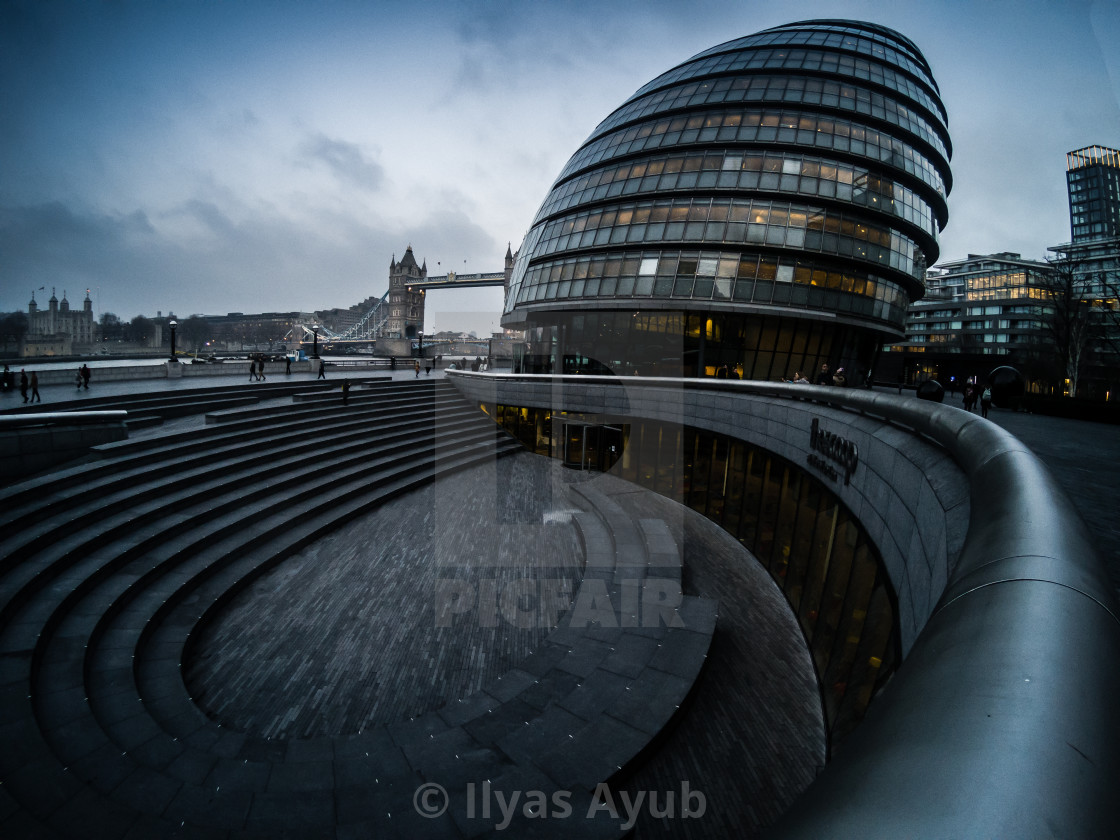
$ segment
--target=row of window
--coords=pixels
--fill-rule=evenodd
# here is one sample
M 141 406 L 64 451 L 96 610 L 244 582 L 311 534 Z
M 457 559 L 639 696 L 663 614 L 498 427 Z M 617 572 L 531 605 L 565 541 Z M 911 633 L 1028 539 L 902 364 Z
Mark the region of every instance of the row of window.
M 607 198 L 677 190 L 710 189 L 764 190 L 834 198 L 894 215 L 919 227 L 935 239 L 937 234 L 933 210 L 922 198 L 901 184 L 863 168 L 818 158 L 773 153 L 753 154 L 730 150 L 681 154 L 632 162 L 587 173 L 554 190 L 538 213 L 538 220 L 580 205 Z
M 613 297 L 646 297 L 807 305 L 826 304 L 826 297 L 810 291 L 819 289 L 842 294 L 828 296 L 829 306 L 900 324 L 910 297 L 895 284 L 882 278 L 857 276 L 823 268 L 805 260 L 782 259 L 760 254 L 695 251 L 677 252 L 667 251 L 571 259 L 535 265 L 524 274 L 524 281 L 510 287 L 514 304 L 556 300 Z
M 921 115 L 895 100 L 854 84 L 823 79 L 792 78 L 784 76 L 753 76 L 725 78 L 691 83 L 661 91 L 623 105 L 597 127 L 594 139 L 626 123 L 682 108 L 737 102 L 768 102 L 799 103 L 856 112 L 893 124 L 924 140 L 944 158 L 948 158 L 947 146 L 942 134 Z
M 947 186 L 939 170 L 924 156 L 909 145 L 886 133 L 841 119 L 794 111 L 735 109 L 700 115 L 681 116 L 645 122 L 596 140 L 583 147 L 568 163 L 561 174 L 560 181 L 572 173 L 611 158 L 631 155 L 637 152 L 699 142 L 745 142 L 786 143 L 854 153 L 902 169 L 920 179 L 942 196 L 946 196 Z
M 799 45 L 819 46 L 859 53 L 899 67 L 928 82 L 934 87 L 928 68 L 918 53 L 906 44 L 872 35 L 866 30 L 847 27 L 835 27 L 830 25 L 827 32 L 817 28 L 798 31 L 790 27 L 775 31 L 767 31 L 747 36 L 709 49 L 697 55 L 693 60 L 699 59 L 715 54 L 731 52 L 752 46 L 778 45 L 788 47 Z
M 759 244 L 841 255 L 897 270 L 921 281 L 924 277 L 924 257 L 914 241 L 891 228 L 867 223 L 848 214 L 788 203 L 734 199 L 685 199 L 674 201 L 643 202 L 587 212 L 552 221 L 531 230 L 526 242 L 528 252 L 537 257 L 582 248 L 610 245 L 685 241 L 698 243 Z
M 943 106 L 923 88 L 904 75 L 882 65 L 846 54 L 821 50 L 793 49 L 784 47 L 718 55 L 695 61 L 662 75 L 640 91 L 638 96 L 653 89 L 708 75 L 720 75 L 736 71 L 762 69 L 809 70 L 872 82 L 896 91 L 920 103 L 945 123 L 947 119 Z

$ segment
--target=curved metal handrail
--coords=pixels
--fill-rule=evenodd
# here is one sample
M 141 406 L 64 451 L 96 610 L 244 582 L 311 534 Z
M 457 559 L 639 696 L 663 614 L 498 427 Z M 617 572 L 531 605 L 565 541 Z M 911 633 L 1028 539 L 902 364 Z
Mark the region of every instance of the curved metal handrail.
M 813 401 L 904 426 L 942 446 L 968 476 L 973 506 L 966 540 L 939 602 L 898 671 L 831 762 L 770 833 L 790 838 L 1110 837 L 1120 820 L 1120 714 L 1120 613 L 1112 583 L 1075 508 L 1044 465 L 1025 445 L 996 425 L 957 408 L 886 394 L 818 386 L 729 380 L 530 375 L 450 372 L 448 376 L 537 383 L 695 389 Z

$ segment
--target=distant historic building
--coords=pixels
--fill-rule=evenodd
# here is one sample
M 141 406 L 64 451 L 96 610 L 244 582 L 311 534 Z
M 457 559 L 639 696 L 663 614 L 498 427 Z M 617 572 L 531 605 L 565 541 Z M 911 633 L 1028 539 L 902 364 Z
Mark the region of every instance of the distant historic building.
M 426 260 L 421 266 L 416 263 L 410 244 L 400 262 L 396 261 L 394 256 L 390 264 L 388 297 L 387 295 L 388 315 L 382 335 L 387 338 L 415 338 L 423 329 L 425 313 L 425 291 L 411 289 L 411 283 L 427 279 Z
M 58 300 L 53 289 L 46 310 L 40 309 L 33 292 L 28 307 L 28 331 L 24 343 L 23 356 L 69 355 L 92 350 L 95 339 L 95 327 L 91 300 L 87 291 L 81 310 L 71 310 L 65 291 L 62 300 Z

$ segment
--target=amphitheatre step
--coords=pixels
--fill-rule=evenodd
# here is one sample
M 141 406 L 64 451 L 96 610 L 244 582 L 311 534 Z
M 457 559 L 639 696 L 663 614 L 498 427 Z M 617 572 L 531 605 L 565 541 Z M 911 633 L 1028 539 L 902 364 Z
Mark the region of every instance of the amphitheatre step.
M 658 519 L 631 519 L 607 497 L 582 484 L 577 523 L 589 562 L 571 609 L 535 652 L 483 690 L 414 720 L 349 736 L 275 741 L 230 730 L 207 718 L 191 700 L 182 678 L 182 665 L 201 629 L 258 575 L 340 524 L 433 477 L 523 449 L 463 400 L 439 388 L 414 386 L 416 399 L 396 403 L 388 391 L 354 394 L 342 418 L 333 393 L 285 407 L 273 417 L 246 406 L 203 435 L 170 436 L 160 445 L 109 447 L 102 461 L 69 469 L 64 479 L 28 483 L 10 500 L 44 508 L 40 518 L 10 518 L 0 551 L 18 550 L 18 561 L 0 563 L 0 588 L 10 606 L 0 611 L 0 726 L 29 728 L 0 761 L 0 835 L 38 823 L 69 837 L 95 826 L 103 836 L 266 836 L 286 830 L 300 836 L 411 834 L 472 837 L 497 831 L 499 816 L 470 815 L 463 804 L 466 786 L 488 780 L 496 789 L 568 792 L 574 813 L 587 812 L 597 785 L 618 776 L 669 724 L 700 671 L 714 630 L 715 604 L 680 594 L 680 558 L 667 526 Z M 440 820 L 418 817 L 412 799 L 419 784 L 441 782 L 456 803 Z M 569 825 L 589 837 L 621 837 L 621 822 L 602 817 Z M 507 836 L 531 836 L 536 825 L 519 813 Z
M 295 514 L 291 501 L 275 501 L 284 495 L 296 501 L 304 492 L 293 480 L 345 481 L 352 472 L 365 476 L 378 469 L 387 458 L 397 458 L 416 449 L 415 425 L 394 435 L 383 433 L 361 450 L 358 466 L 347 469 L 358 454 L 349 446 L 335 458 L 310 465 L 301 457 L 290 456 L 287 463 L 266 460 L 269 469 L 236 476 L 219 466 L 215 483 L 197 486 L 197 478 L 190 483 L 191 494 L 154 495 L 141 486 L 124 500 L 114 500 L 116 512 L 111 514 L 102 509 L 87 510 L 81 518 L 72 507 L 55 516 L 68 521 L 73 531 L 58 539 L 52 522 L 43 523 L 34 537 L 21 545 L 6 545 L 10 561 L 19 561 L 19 568 L 0 583 L 4 613 L 29 597 L 25 588 L 37 578 L 39 587 L 46 586 L 52 569 L 65 569 L 64 574 L 74 575 L 68 567 L 68 557 L 84 563 L 92 562 L 94 552 L 109 543 L 140 545 L 155 541 L 166 551 L 170 539 L 187 528 L 188 515 L 206 522 L 212 530 L 223 517 L 237 519 L 255 498 L 271 495 L 285 517 Z M 468 438 L 473 434 L 477 439 L 488 440 L 495 438 L 493 427 L 464 422 L 446 427 Z M 77 527 L 79 523 L 92 528 L 92 536 Z M 174 508 L 173 520 L 166 519 L 169 505 Z M 17 585 L 21 601 L 9 590 Z M 125 502 L 138 497 L 144 501 L 129 505 Z M 93 499 L 86 506 L 97 505 Z
M 155 746 L 161 739 L 159 728 L 130 713 L 139 704 L 116 701 L 105 705 L 99 695 L 90 689 L 91 702 L 102 705 L 102 729 L 114 736 L 116 745 L 131 754 L 142 747 L 151 754 L 161 750 L 168 761 L 181 757 L 182 749 L 165 744 L 163 748 Z M 57 721 L 51 732 L 64 735 L 73 742 L 75 738 L 91 750 L 101 750 L 105 759 L 109 757 L 98 737 L 81 740 L 77 726 L 82 720 L 64 722 Z M 244 770 L 245 762 L 230 762 L 224 772 L 229 775 L 229 785 L 246 784 L 245 773 L 256 772 L 252 769 Z M 156 784 L 168 789 L 177 785 L 185 789 L 181 782 L 161 775 L 159 769 L 147 771 L 149 785 Z M 53 683 L 73 681 L 67 672 L 49 671 L 45 669 L 39 672 L 49 676 Z M 104 770 L 95 761 L 89 769 L 94 779 Z M 60 660 L 53 660 L 50 667 L 55 669 L 73 657 L 65 657 Z M 195 793 L 200 796 L 210 795 L 214 792 L 199 787 Z M 133 629 L 128 632 L 134 636 L 142 631 L 133 621 Z M 142 811 L 144 802 L 126 802 Z M 95 666 L 90 673 L 110 673 Z M 47 710 L 40 710 L 40 717 L 49 717 Z M 119 635 L 112 643 L 119 645 L 121 641 Z M 193 722 L 196 728 L 199 724 L 197 714 Z M 116 757 L 112 755 L 114 766 L 118 765 Z M 506 446 L 517 446 L 508 440 Z M 460 446 L 464 452 L 470 447 Z M 109 664 L 119 668 L 118 664 L 110 662 Z M 178 711 L 181 715 L 184 710 L 181 706 Z M 205 741 L 200 736 L 194 740 Z M 198 819 L 198 814 L 192 814 L 193 818 Z M 173 676 L 178 679 L 177 669 Z M 120 684 L 110 683 L 114 688 Z M 232 827 L 225 823 L 224 828 Z
M 302 442 L 294 447 L 286 431 L 277 437 L 267 438 L 258 433 L 248 437 L 211 439 L 209 451 L 204 445 L 196 447 L 188 454 L 183 452 L 187 447 L 164 446 L 162 454 L 174 462 L 166 469 L 158 469 L 159 452 L 147 451 L 142 459 L 122 457 L 95 463 L 81 469 L 59 472 L 60 480 L 21 486 L 8 500 L 8 505 L 0 520 L 7 524 L 19 523 L 25 533 L 28 526 L 63 511 L 74 517 L 74 508 L 99 509 L 104 501 L 128 499 L 135 486 L 157 495 L 167 494 L 186 484 L 197 485 L 227 469 L 257 469 L 268 463 L 306 462 L 315 457 L 328 457 L 353 446 L 368 445 L 399 435 L 407 440 L 407 432 L 435 426 L 434 414 L 429 412 L 420 417 L 384 417 L 376 424 L 358 420 L 331 427 L 322 426 L 313 442 Z M 446 412 L 438 424 L 440 431 L 455 432 L 461 424 L 478 425 L 477 419 L 464 412 Z M 0 549 L 11 550 L 9 541 L 16 532 L 8 530 L 0 540 Z M 245 442 L 252 442 L 252 447 L 246 453 Z
M 135 467 L 169 455 L 179 462 L 199 451 L 215 451 L 216 442 L 234 448 L 250 440 L 258 450 L 262 445 L 273 443 L 282 446 L 301 446 L 304 442 L 344 428 L 361 429 L 363 423 L 389 413 L 395 407 L 407 407 L 407 403 L 388 401 L 384 406 L 356 406 L 344 413 L 321 407 L 318 414 L 300 415 L 306 420 L 321 419 L 313 425 L 290 423 L 290 413 L 281 413 L 271 422 L 250 419 L 238 424 L 229 424 L 220 429 L 199 428 L 161 437 L 120 441 L 118 446 L 94 446 L 93 451 L 104 459 L 111 459 L 116 468 Z M 0 489 L 0 503 L 17 505 L 53 488 L 57 488 L 84 482 L 99 469 L 98 465 L 87 463 L 59 470 L 10 487 Z M 440 405 L 441 416 L 456 411 L 478 415 L 464 403 Z M 420 399 L 413 405 L 426 416 L 433 413 L 434 405 L 430 399 Z

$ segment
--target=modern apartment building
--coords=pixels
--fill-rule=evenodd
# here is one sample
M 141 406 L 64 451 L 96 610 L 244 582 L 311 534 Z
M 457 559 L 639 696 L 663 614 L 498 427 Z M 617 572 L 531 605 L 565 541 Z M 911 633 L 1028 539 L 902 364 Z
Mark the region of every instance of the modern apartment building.
M 927 272 L 927 292 L 925 297 L 911 305 L 907 322 L 905 341 L 890 347 L 890 351 L 926 354 L 926 358 L 910 362 L 907 379 L 937 378 L 944 384 L 973 377 L 984 377 L 1004 356 L 1007 362 L 1032 368 L 1031 374 L 1041 374 L 1029 363 L 1047 338 L 1044 322 L 1049 306 L 1047 262 L 1022 258 L 1018 253 L 1003 252 L 987 255 L 970 254 L 966 259 L 942 263 Z

